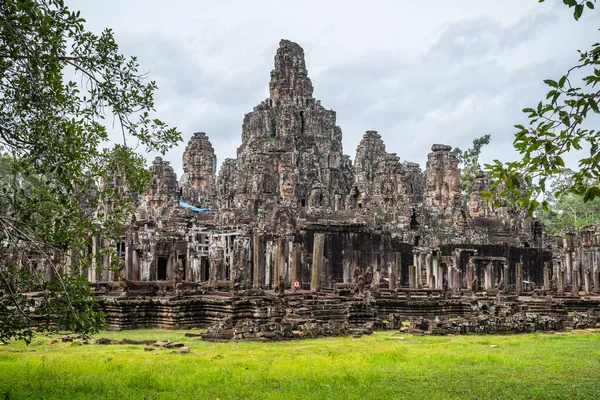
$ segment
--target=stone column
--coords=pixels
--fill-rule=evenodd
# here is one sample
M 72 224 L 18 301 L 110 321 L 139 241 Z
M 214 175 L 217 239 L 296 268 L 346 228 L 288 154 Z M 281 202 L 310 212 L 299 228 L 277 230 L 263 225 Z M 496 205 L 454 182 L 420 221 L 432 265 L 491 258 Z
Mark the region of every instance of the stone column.
M 544 262 L 543 273 L 543 285 L 545 290 L 549 290 L 550 288 L 550 269 L 549 264 L 548 262 Z
M 325 257 L 324 256 L 322 267 L 320 273 L 320 288 L 327 287 L 331 289 L 332 285 L 330 281 L 330 277 L 329 260 Z
M 250 286 L 249 277 L 249 246 L 250 238 L 246 236 L 237 236 L 233 242 L 233 263 L 231 269 L 231 280 L 234 285 L 238 285 L 238 289 L 246 289 Z
M 214 286 L 221 277 L 220 272 L 223 268 L 222 264 L 224 264 L 224 250 L 221 248 L 215 250 L 215 256 L 210 258 L 209 265 L 209 284 Z M 200 272 L 200 278 L 197 280 L 199 281 L 203 280 Z
M 579 297 L 579 273 L 580 261 L 576 261 L 573 265 L 572 272 L 571 280 L 572 284 L 572 295 L 578 297 Z
M 485 290 L 489 290 L 493 289 L 493 265 L 491 262 L 486 265 L 485 270 L 485 275 L 484 279 L 485 283 Z
M 398 281 L 398 289 L 401 285 L 401 280 L 402 276 L 401 275 L 401 253 L 399 252 L 394 252 L 393 267 L 393 273 L 394 271 L 396 281 Z
M 470 259 L 468 263 L 467 262 L 466 272 L 466 276 L 467 284 L 470 289 L 471 285 L 471 284 L 475 276 L 475 265 Z
M 107 281 L 111 280 L 112 274 L 110 253 L 106 252 L 104 255 L 102 269 L 102 281 Z M 111 243 L 107 240 L 102 240 L 102 245 L 104 250 L 107 250 L 111 245 Z
M 591 268 L 586 268 L 588 269 L 584 269 L 584 290 L 585 294 L 590 294 L 591 292 L 591 281 L 590 277 L 591 273 Z
M 572 255 L 570 250 L 565 251 L 565 262 L 566 274 L 567 278 L 565 284 L 569 285 L 568 284 L 573 282 L 572 280 L 573 272 L 572 259 Z
M 426 267 L 426 255 L 425 253 L 421 253 L 419 259 L 419 287 L 423 287 L 424 286 L 428 283 L 428 277 Z
M 507 263 L 503 263 L 502 265 L 503 267 L 504 293 L 507 294 L 509 293 L 510 277 L 509 266 Z
M 463 283 L 462 275 L 462 271 L 458 268 L 454 268 L 455 274 L 455 280 L 454 278 L 455 284 L 455 292 L 460 293 L 462 289 L 462 281 Z
M 302 278 L 302 264 L 301 260 L 302 252 L 301 246 L 298 244 L 294 244 L 292 248 L 291 278 L 292 286 L 293 289 L 293 282 L 297 281 L 301 282 Z
M 372 289 L 376 291 L 378 291 L 380 287 L 381 279 L 381 274 L 379 269 L 377 267 L 373 272 L 373 278 Z
M 415 249 L 413 249 L 413 264 L 412 264 L 415 268 L 413 276 L 413 280 L 417 280 L 416 276 L 419 275 L 419 251 Z M 415 289 L 419 286 L 416 286 L 416 287 L 412 289 Z M 410 278 L 410 273 L 409 275 L 409 280 Z
M 156 280 L 156 276 L 157 268 L 156 266 L 157 262 L 155 254 L 156 250 L 156 243 L 152 243 L 144 252 L 143 257 L 143 264 L 140 272 L 141 280 L 148 281 L 152 280 Z
M 441 288 L 441 277 L 438 259 L 438 257 L 432 255 L 432 270 L 434 281 L 434 289 L 438 289 Z
M 63 269 L 64 273 L 69 275 L 71 277 L 76 275 L 76 272 L 74 267 L 73 266 L 73 261 L 72 257 L 73 253 L 73 249 L 69 248 L 66 252 L 62 253 L 64 254 Z
M 194 280 L 193 268 L 192 251 L 192 244 L 188 243 L 186 251 L 186 257 L 185 276 L 184 280 L 189 282 L 193 282 Z M 132 255 L 132 266 L 133 264 L 133 253 Z M 133 271 L 133 266 L 132 269 Z
M 88 270 L 88 281 L 93 283 L 97 281 L 97 263 L 98 243 L 98 239 L 96 235 L 95 235 L 93 236 L 92 237 L 92 244 L 91 261 L 90 266 Z
M 170 281 L 175 279 L 176 260 L 177 262 L 175 253 L 172 248 L 171 251 L 168 256 L 167 259 L 167 269 L 166 280 Z
M 125 237 L 125 248 L 124 265 L 124 269 L 122 273 L 124 278 L 128 279 L 132 279 L 131 278 L 132 252 L 130 244 L 129 235 L 128 233 Z
M 311 291 L 315 292 L 321 290 L 321 280 L 320 282 L 321 271 L 323 267 L 324 259 L 324 233 L 314 233 L 313 252 L 313 259 L 311 275 Z
M 260 236 L 259 232 L 254 232 L 253 235 L 253 275 L 252 288 L 257 290 L 260 286 L 259 273 L 259 269 L 260 261 L 262 257 L 261 244 Z
M 271 285 L 271 281 L 276 282 L 272 279 L 273 275 L 273 241 L 267 241 L 265 245 L 266 250 L 265 269 L 264 284 L 264 288 L 269 288 Z
M 416 287 L 414 288 L 420 288 L 422 285 L 422 255 L 419 250 L 416 256 L 415 273 Z
M 409 275 L 409 289 L 415 289 L 418 287 L 417 278 L 417 267 L 414 265 L 409 265 L 408 269 Z
M 128 279 L 134 280 L 138 280 L 139 278 L 139 263 L 140 263 L 138 250 L 137 252 L 135 249 L 132 253 L 132 262 L 131 275 Z M 137 276 L 136 272 L 138 272 Z
M 516 263 L 515 267 L 516 269 L 516 293 L 518 297 L 522 294 L 523 286 L 523 264 L 521 263 Z
M 426 270 L 427 284 L 430 289 L 434 289 L 434 275 L 432 271 L 432 255 L 431 253 L 427 253 L 425 257 L 425 264 Z
M 285 238 L 281 238 L 279 241 L 279 249 L 280 249 L 279 253 L 280 261 L 279 259 L 278 280 L 279 283 L 279 276 L 283 276 L 284 279 L 287 283 L 286 274 L 289 279 L 290 271 L 285 267 L 289 267 L 286 262 L 287 260 L 289 263 L 289 251 L 288 246 L 289 240 Z
M 595 248 L 594 251 L 592 259 L 592 265 L 593 287 L 593 292 L 598 293 L 600 293 L 600 269 L 598 263 L 598 249 Z
M 388 261 L 387 265 L 388 283 L 388 288 L 390 291 L 395 289 L 395 281 L 396 277 L 394 273 L 393 263 Z
M 279 277 L 282 272 L 284 268 L 281 264 L 282 259 L 281 255 L 282 255 L 281 241 L 276 239 L 275 243 L 274 254 L 273 278 L 273 287 L 279 284 Z
M 557 294 L 560 295 L 564 295 L 565 287 L 565 279 L 564 279 L 566 272 L 565 270 L 559 267 L 558 269 L 557 278 Z
M 350 260 L 345 259 L 342 261 L 343 269 L 343 283 L 348 283 L 352 281 L 351 262 Z

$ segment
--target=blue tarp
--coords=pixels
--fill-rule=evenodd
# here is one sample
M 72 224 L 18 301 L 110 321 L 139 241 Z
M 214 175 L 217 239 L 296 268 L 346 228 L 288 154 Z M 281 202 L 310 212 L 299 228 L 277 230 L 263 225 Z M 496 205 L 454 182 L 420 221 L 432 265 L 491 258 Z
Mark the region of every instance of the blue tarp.
M 208 212 L 211 210 L 208 208 L 200 208 L 186 203 L 181 200 L 180 199 L 179 204 L 180 206 L 191 209 L 192 211 L 196 213 L 203 212 Z

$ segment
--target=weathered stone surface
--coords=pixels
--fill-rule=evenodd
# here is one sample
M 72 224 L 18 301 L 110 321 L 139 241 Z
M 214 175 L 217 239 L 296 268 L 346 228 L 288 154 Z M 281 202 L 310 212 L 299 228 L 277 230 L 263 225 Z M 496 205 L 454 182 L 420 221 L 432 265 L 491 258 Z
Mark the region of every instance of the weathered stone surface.
M 293 220 L 298 216 L 345 209 L 345 201 L 353 178 L 349 174 L 349 158 L 343 154 L 340 128 L 336 126 L 336 113 L 326 109 L 312 97 L 312 86 L 306 72 L 303 50 L 297 44 L 283 40 L 275 58 L 275 67 L 271 74 L 270 97 L 245 116 L 242 131 L 242 144 L 238 149 L 234 188 L 233 207 L 259 219 L 266 215 L 271 216 L 274 223 Z M 228 178 L 225 172 L 219 186 L 221 187 Z M 279 226 L 269 226 L 269 230 L 278 230 Z
M 151 208 L 156 208 L 170 200 L 175 200 L 178 196 L 178 188 L 177 177 L 173 169 L 168 161 L 164 161 L 161 157 L 156 157 L 151 166 L 150 171 L 152 175 L 152 180 L 146 196 L 150 202 Z
M 104 337 L 102 337 L 97 339 L 93 342 L 96 344 L 102 345 L 121 344 L 122 342 L 118 340 L 113 339 Z
M 481 171 L 476 176 L 472 183 L 470 196 L 469 199 L 469 215 L 472 217 L 484 217 L 486 218 L 495 216 L 495 212 L 492 203 L 485 202 L 482 198 L 481 192 L 488 190 L 490 190 L 493 182 L 491 178 Z
M 462 196 L 460 192 L 460 174 L 458 166 L 458 160 L 455 154 L 451 152 L 452 146 L 438 145 L 433 146 L 428 158 L 425 175 L 426 183 L 426 202 L 438 208 L 444 217 L 449 217 L 451 223 L 454 212 L 461 209 L 463 204 Z
M 168 161 L 164 161 L 161 157 L 156 157 L 149 169 L 152 176 L 151 184 L 146 193 L 141 200 L 141 206 L 138 208 L 137 219 L 141 220 L 146 219 L 161 219 L 165 212 L 169 212 L 168 208 L 175 205 L 179 197 L 178 188 L 178 183 L 176 174 Z
M 208 327 L 207 331 L 202 336 L 202 340 L 219 342 L 224 341 L 267 341 L 288 340 L 306 338 L 313 338 L 331 336 L 344 336 L 352 333 L 347 324 L 332 320 L 328 321 L 285 320 L 278 322 L 269 322 L 261 323 L 247 319 L 238 321 L 234 327 L 229 320 L 222 322 L 218 322 Z
M 141 344 L 143 343 L 141 341 L 125 338 L 123 338 L 122 341 L 123 344 L 132 344 L 136 345 Z
M 183 167 L 184 173 L 181 178 L 179 185 L 181 189 L 181 199 L 187 203 L 202 208 L 211 208 L 216 206 L 216 192 L 215 179 L 217 159 L 213 148 L 207 136 L 204 132 L 196 132 L 189 141 L 183 154 Z
M 357 193 L 354 193 L 357 209 L 367 205 L 372 199 L 374 192 L 375 179 L 379 165 L 387 155 L 385 145 L 380 136 L 376 131 L 367 131 L 363 137 L 357 148 L 354 165 L 355 171 L 355 182 L 354 189 Z
M 217 182 L 217 202 L 221 210 L 232 208 L 236 190 L 235 187 L 235 180 L 237 165 L 236 159 L 228 158 L 223 161 L 223 162 L 219 171 Z
M 269 85 L 270 95 L 271 99 L 276 99 L 298 97 L 312 97 L 313 89 L 312 84 L 309 78 L 305 63 L 304 54 L 304 50 L 296 43 L 286 40 L 281 40 L 275 58 L 275 68 L 271 73 L 271 81 Z

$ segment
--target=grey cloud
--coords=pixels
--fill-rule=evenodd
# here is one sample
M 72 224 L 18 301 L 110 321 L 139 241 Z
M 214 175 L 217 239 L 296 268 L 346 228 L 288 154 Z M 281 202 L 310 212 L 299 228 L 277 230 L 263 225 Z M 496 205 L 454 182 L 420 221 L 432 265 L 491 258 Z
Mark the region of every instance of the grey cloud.
M 400 157 L 423 164 L 430 147 L 435 142 L 442 142 L 461 147 L 468 147 L 473 138 L 490 132 L 493 142 L 492 147 L 505 153 L 510 149 L 514 131 L 513 125 L 522 119 L 521 109 L 538 101 L 545 94 L 542 77 L 555 76 L 563 72 L 568 62 L 559 63 L 548 61 L 527 66 L 511 71 L 505 68 L 497 61 L 489 61 L 456 68 L 445 68 L 427 57 L 409 62 L 391 54 L 389 58 L 392 62 L 383 62 L 389 68 L 379 76 L 377 69 L 373 69 L 369 61 L 354 60 L 352 68 L 334 68 L 322 74 L 319 78 L 324 84 L 321 91 L 323 104 L 337 110 L 339 123 L 344 131 L 346 151 L 351 153 L 366 129 L 377 129 L 386 141 L 388 150 L 398 153 Z M 475 98 L 472 108 L 455 117 L 442 118 L 438 121 L 432 119 L 431 115 L 457 112 L 466 101 Z M 352 95 L 341 97 L 335 94 L 347 89 Z M 370 81 L 362 83 L 363 71 L 367 71 Z M 381 108 L 374 108 L 373 104 L 383 104 Z
M 177 6 L 191 12 L 174 17 L 172 7 L 165 11 L 170 17 L 142 28 L 116 26 L 117 38 L 124 52 L 138 55 L 142 67 L 159 85 L 156 101 L 158 115 L 169 124 L 178 126 L 186 141 L 194 131 L 207 131 L 221 163 L 225 157 L 233 157 L 240 140 L 243 116 L 268 95 L 269 74 L 279 38 L 297 41 L 305 50 L 307 66 L 315 88 L 315 95 L 325 107 L 335 110 L 344 135 L 344 151 L 352 156 L 365 130 L 374 129 L 380 131 L 389 151 L 398 153 L 401 158 L 424 163 L 432 143 L 440 142 L 468 148 L 473 138 L 490 132 L 493 142 L 484 152 L 484 157 L 511 158 L 514 123 L 523 122 L 521 109 L 537 103 L 545 93 L 542 79 L 560 76 L 576 58 L 575 49 L 580 42 L 586 43 L 595 21 L 573 22 L 566 7 L 547 4 L 524 6 L 519 2 L 488 4 L 480 1 L 438 2 L 429 8 L 389 1 L 381 18 L 363 18 L 370 12 L 364 2 L 329 4 L 313 2 L 303 7 L 289 6 L 283 1 L 258 10 L 257 5 L 239 1 L 234 7 L 207 3 L 203 6 L 182 1 Z M 185 142 L 166 156 L 179 173 Z M 408 29 L 390 16 L 412 11 L 414 27 Z M 138 23 L 143 25 L 144 15 L 158 15 L 154 5 L 134 10 Z M 95 22 L 98 26 L 113 25 L 108 14 Z M 195 12 L 195 7 L 204 8 L 204 12 Z M 115 21 L 128 20 L 117 15 Z M 564 34 L 571 35 L 567 44 Z M 335 13 L 335 19 L 324 16 Z M 410 29 L 418 29 L 411 37 Z M 132 7 L 126 1 L 123 8 Z
M 497 21 L 489 17 L 462 21 L 449 25 L 443 32 L 438 40 L 431 48 L 428 56 L 434 58 L 445 57 L 453 61 L 459 61 L 467 58 L 471 59 L 481 57 L 487 54 L 517 46 L 535 38 L 537 32 L 558 19 L 555 13 L 544 12 L 525 16 L 521 18 L 513 24 L 504 27 Z

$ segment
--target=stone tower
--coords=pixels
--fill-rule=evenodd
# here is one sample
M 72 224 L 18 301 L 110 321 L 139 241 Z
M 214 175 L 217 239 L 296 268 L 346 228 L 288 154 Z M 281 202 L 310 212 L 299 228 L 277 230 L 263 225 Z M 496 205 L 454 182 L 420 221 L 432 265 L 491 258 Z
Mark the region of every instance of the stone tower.
M 367 131 L 358 145 L 354 162 L 355 174 L 355 189 L 357 197 L 357 206 L 362 207 L 372 200 L 374 180 L 379 163 L 386 155 L 386 150 L 385 145 L 380 136 L 376 131 Z
M 350 174 L 342 149 L 342 131 L 336 124 L 336 115 L 334 111 L 327 110 L 312 96 L 313 88 L 306 68 L 303 50 L 298 44 L 282 39 L 275 57 L 274 69 L 271 73 L 270 97 L 245 116 L 242 128 L 242 143 L 237 152 L 234 204 L 236 208 L 248 210 L 251 215 L 258 215 L 260 210 L 268 211 L 276 207 L 285 207 L 300 213 L 312 213 L 342 209 L 352 180 L 345 175 Z
M 284 99 L 294 97 L 312 98 L 313 91 L 313 87 L 306 68 L 303 49 L 298 44 L 285 40 L 281 40 L 279 48 L 275 56 L 274 68 L 271 72 L 271 79 L 269 87 L 271 99 Z
M 394 153 L 387 153 L 385 145 L 377 131 L 367 131 L 357 148 L 354 167 L 355 171 L 355 181 L 352 196 L 356 203 L 351 205 L 360 208 L 367 206 L 376 206 L 383 207 L 388 210 L 401 207 L 408 203 L 416 203 L 422 200 L 424 180 L 423 175 L 420 170 L 418 164 L 406 163 L 401 163 L 399 157 Z
M 209 208 L 214 207 L 216 202 L 215 198 L 216 194 L 215 180 L 216 168 L 216 156 L 212 145 L 204 132 L 196 132 L 189 141 L 184 152 L 182 161 L 184 173 L 181 178 L 180 184 L 181 192 L 181 200 L 198 207 Z
M 451 146 L 440 144 L 434 144 L 428 157 L 425 174 L 425 204 L 431 207 L 440 217 L 440 224 L 450 227 L 457 227 L 460 231 L 465 228 L 467 216 L 463 197 L 460 191 L 460 172 L 458 166 L 458 160 L 455 154 L 451 152 L 452 148 Z
M 232 207 L 235 194 L 236 160 L 232 158 L 226 158 L 223 162 L 219 171 L 217 182 L 217 189 L 218 207 L 221 209 L 228 209 Z
M 156 157 L 149 169 L 152 175 L 152 179 L 151 184 L 147 191 L 145 198 L 141 203 L 145 203 L 146 210 L 151 212 L 169 204 L 177 200 L 178 194 L 178 187 L 177 176 L 169 162 L 164 160 L 160 157 Z

